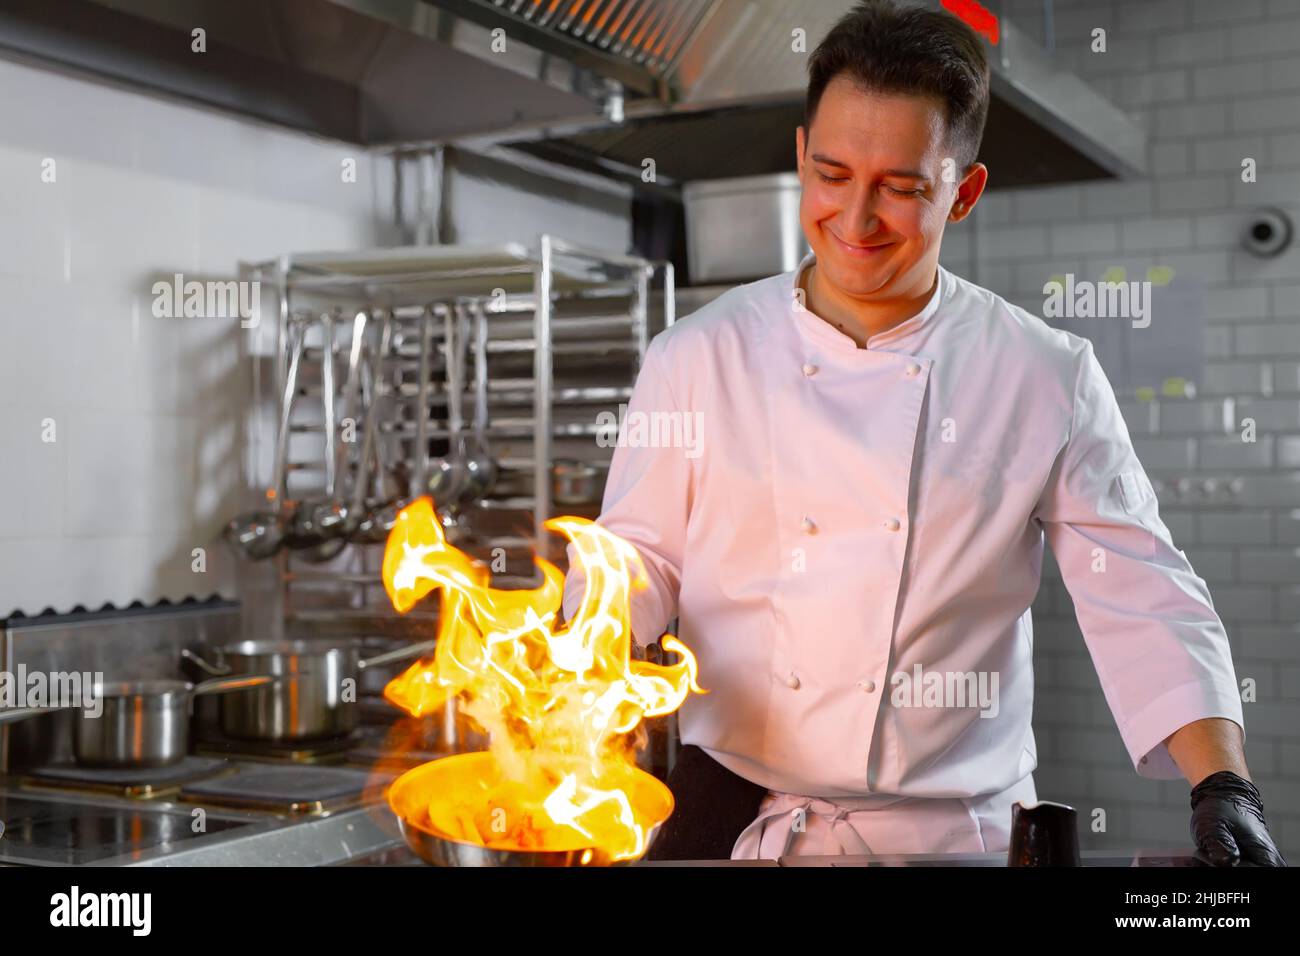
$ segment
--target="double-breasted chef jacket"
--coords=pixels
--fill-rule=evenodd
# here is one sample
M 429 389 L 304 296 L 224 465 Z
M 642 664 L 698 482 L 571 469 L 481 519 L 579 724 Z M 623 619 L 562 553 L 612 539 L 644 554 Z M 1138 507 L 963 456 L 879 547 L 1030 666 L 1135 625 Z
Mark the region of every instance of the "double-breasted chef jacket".
M 1173 543 L 1106 376 L 1088 339 L 1069 333 L 940 266 L 933 296 L 918 314 L 870 338 L 865 349 L 802 306 L 797 278 L 814 260 L 810 253 L 796 270 L 736 287 L 653 338 L 629 400 L 598 523 L 637 546 L 649 586 L 633 591 L 631 611 L 634 640 L 653 644 L 676 616 L 679 638 L 697 654 L 703 695 L 690 694 L 678 714 L 680 734 L 730 770 L 770 790 L 766 806 L 883 806 L 907 798 L 956 798 L 967 808 L 984 795 L 1030 794 L 1037 755 L 1032 727 L 1032 602 L 1039 588 L 1044 539 L 1052 548 L 1103 690 L 1137 774 L 1159 780 L 1181 776 L 1162 741 L 1189 721 L 1222 716 L 1245 726 L 1228 641 L 1205 584 Z M 916 677 L 997 674 L 997 707 L 922 695 Z M 566 619 L 574 613 L 585 583 L 571 552 L 564 600 Z M 630 426 L 664 412 L 694 416 L 694 430 Z M 664 447 L 665 434 L 689 436 L 695 447 Z M 752 855 L 761 833 L 751 833 L 737 852 Z

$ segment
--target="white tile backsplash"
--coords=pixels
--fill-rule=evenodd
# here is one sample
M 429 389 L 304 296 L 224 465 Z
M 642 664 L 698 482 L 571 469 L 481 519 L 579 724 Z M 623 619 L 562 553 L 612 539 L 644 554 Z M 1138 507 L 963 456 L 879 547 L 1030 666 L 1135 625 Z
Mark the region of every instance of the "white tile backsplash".
M 1240 664 L 1239 673 L 1256 676 L 1261 702 L 1246 707 L 1248 763 L 1265 799 L 1270 823 L 1288 858 L 1300 857 L 1300 808 L 1287 798 L 1296 791 L 1297 768 L 1277 758 L 1278 746 L 1293 747 L 1300 689 L 1278 669 L 1300 660 L 1300 352 L 1300 241 L 1275 258 L 1258 259 L 1240 249 L 1240 235 L 1257 207 L 1278 206 L 1300 226 L 1300 7 L 1294 0 L 1156 0 L 1093 5 L 1056 0 L 1060 61 L 1087 80 L 1095 78 L 1149 133 L 1150 176 L 1142 180 L 1082 184 L 1078 215 L 1068 199 L 1053 207 L 1046 197 L 1071 195 L 1069 186 L 1005 193 L 996 230 L 975 214 L 980 262 L 1007 259 L 975 280 L 1028 301 L 1025 290 L 1067 265 L 1094 278 L 1112 264 L 1138 274 L 1156 262 L 1195 278 L 1204 290 L 1206 364 L 1195 398 L 1139 401 L 1121 395 L 1121 406 L 1143 464 L 1166 485 L 1160 495 L 1162 517 L 1208 586 Z M 1159 786 L 1138 779 L 1122 752 L 1089 661 L 1075 655 L 1066 666 L 1054 656 L 1080 638 L 1071 604 L 1046 574 L 1035 608 L 1035 634 L 1045 671 L 1035 683 L 1044 694 L 1085 694 L 1092 710 L 1077 701 L 1034 715 L 1041 763 L 1036 778 L 1041 797 L 1122 811 L 1125 820 L 1110 830 L 1121 842 L 1187 844 L 1186 780 Z M 1090 23 L 1108 27 L 1110 52 L 1103 56 L 1081 55 Z M 1002 12 L 1020 21 L 1042 22 L 1040 0 L 1009 0 Z M 1052 237 L 1052 260 L 1031 250 L 1046 227 Z M 1244 157 L 1257 159 L 1257 181 L 1241 181 Z M 1255 419 L 1256 441 L 1243 442 L 1241 419 Z M 1112 255 L 1098 249 L 1113 228 L 1119 244 Z
M 218 533 L 240 504 L 251 369 L 236 321 L 154 317 L 152 283 L 175 272 L 203 278 L 235 278 L 239 262 L 297 251 L 371 246 L 375 235 L 369 156 L 356 147 L 277 129 L 219 113 L 0 60 L 0 316 L 0 493 L 15 513 L 0 525 L 0 611 L 55 609 L 233 593 L 234 568 Z M 358 158 L 358 183 L 341 182 L 341 158 Z M 208 572 L 200 577 L 190 569 L 194 547 L 206 548 Z M 55 160 L 55 183 L 41 182 L 42 159 Z M 41 442 L 41 422 L 53 418 L 57 441 Z
M 234 320 L 156 317 L 152 284 L 173 276 L 223 281 L 237 278 L 239 265 L 299 253 L 366 248 L 411 240 L 390 226 L 393 163 L 382 154 L 190 104 L 0 59 L 0 464 L 0 491 L 20 512 L 0 528 L 0 618 L 17 608 L 30 611 L 235 593 L 237 567 L 218 537 L 222 527 L 269 477 L 270 437 L 258 428 L 275 402 L 264 363 L 259 391 L 254 365 L 274 348 L 273 322 L 250 334 Z M 449 170 L 453 242 L 532 241 L 543 230 L 598 249 L 628 250 L 631 217 L 627 199 L 546 181 L 508 164 L 461 155 Z M 201 577 L 188 570 L 194 547 L 207 548 L 208 573 Z M 59 441 L 41 445 L 40 422 L 54 419 Z M 55 160 L 55 183 L 41 182 L 42 160 Z M 344 181 L 344 163 L 355 163 L 355 181 Z

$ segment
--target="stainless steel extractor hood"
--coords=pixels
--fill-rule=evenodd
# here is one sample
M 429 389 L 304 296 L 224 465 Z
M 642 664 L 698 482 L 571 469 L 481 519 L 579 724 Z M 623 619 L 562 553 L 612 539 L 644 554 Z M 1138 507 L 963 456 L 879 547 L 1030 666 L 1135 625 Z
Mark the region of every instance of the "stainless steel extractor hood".
M 643 157 L 654 157 L 657 178 L 682 181 L 783 172 L 794 168 L 794 130 L 802 120 L 807 58 L 790 52 L 793 28 L 806 30 L 806 46 L 810 51 L 838 18 L 851 8 L 855 0 L 715 0 L 695 33 L 656 77 L 670 95 L 659 102 L 644 100 L 626 108 L 626 121 L 557 136 L 550 130 L 520 137 L 511 144 L 541 157 L 639 176 Z M 1146 137 L 1131 118 L 1074 75 L 1057 67 L 1047 53 L 1014 24 L 1003 20 L 997 45 L 990 48 L 992 99 L 981 159 L 995 171 L 990 188 L 1141 175 L 1146 169 Z M 913 0 L 917 5 L 938 8 L 938 0 Z
M 417 0 L 5 0 L 0 3 L 0 55 L 43 61 L 71 71 L 218 107 L 281 125 L 366 145 L 443 138 L 561 115 L 600 115 L 610 87 L 605 77 L 510 38 L 504 50 L 494 50 L 489 29 Z M 193 31 L 200 29 L 205 50 L 195 53 Z
M 0 53 L 33 58 L 365 145 L 440 143 L 516 151 L 640 184 L 643 158 L 654 157 L 659 187 L 697 179 L 779 172 L 793 168 L 793 131 L 802 117 L 805 57 L 790 54 L 791 30 L 802 27 L 809 51 L 853 0 L 432 0 L 6 0 L 0 7 Z M 996 171 L 989 188 L 1141 174 L 1145 161 L 1145 134 L 1125 114 L 1077 78 L 1062 70 L 1012 22 L 1004 21 L 992 57 L 993 98 L 982 158 Z M 191 30 L 204 28 L 207 53 L 191 52 Z

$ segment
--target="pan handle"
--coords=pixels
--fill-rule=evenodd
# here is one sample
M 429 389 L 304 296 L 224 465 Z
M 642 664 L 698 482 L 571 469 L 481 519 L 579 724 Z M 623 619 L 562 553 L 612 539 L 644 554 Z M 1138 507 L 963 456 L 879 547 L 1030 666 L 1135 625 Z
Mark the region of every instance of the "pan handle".
M 220 677 L 230 675 L 231 669 L 228 665 L 222 666 L 212 664 L 199 655 L 191 651 L 187 648 L 183 648 L 180 653 L 182 657 L 199 667 L 205 673 L 214 677 Z
M 280 678 L 272 675 L 256 675 L 252 676 L 224 677 L 204 681 L 194 686 L 192 692 L 195 696 L 224 693 L 254 688 L 279 682 Z
M 438 642 L 434 639 L 413 644 L 377 655 L 373 657 L 359 661 L 357 665 L 359 669 L 379 666 L 420 656 L 436 648 Z

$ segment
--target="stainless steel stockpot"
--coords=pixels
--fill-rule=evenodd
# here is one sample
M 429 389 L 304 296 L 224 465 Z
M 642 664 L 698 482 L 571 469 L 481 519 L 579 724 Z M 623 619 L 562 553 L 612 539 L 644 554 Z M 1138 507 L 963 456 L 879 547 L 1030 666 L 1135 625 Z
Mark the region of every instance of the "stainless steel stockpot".
M 188 755 L 193 698 L 199 695 L 248 691 L 274 683 L 274 677 L 263 674 L 220 678 L 196 684 L 172 679 L 152 679 L 99 684 L 93 689 L 92 698 L 96 703 L 88 706 L 47 708 L 22 708 L 0 711 L 0 723 L 15 721 L 55 710 L 74 709 L 73 750 L 77 763 L 90 767 L 117 768 L 152 768 L 175 764 Z
M 358 690 L 364 669 L 413 658 L 434 650 L 437 641 L 420 642 L 364 659 L 359 641 L 331 642 L 308 640 L 265 641 L 247 640 L 219 648 L 220 664 L 214 665 L 188 652 L 184 655 L 211 673 L 268 674 L 277 678 L 275 684 L 222 700 L 220 724 L 223 734 L 233 738 L 274 743 L 284 743 L 343 737 L 358 726 L 357 696 L 347 699 L 348 680 L 354 693 Z

